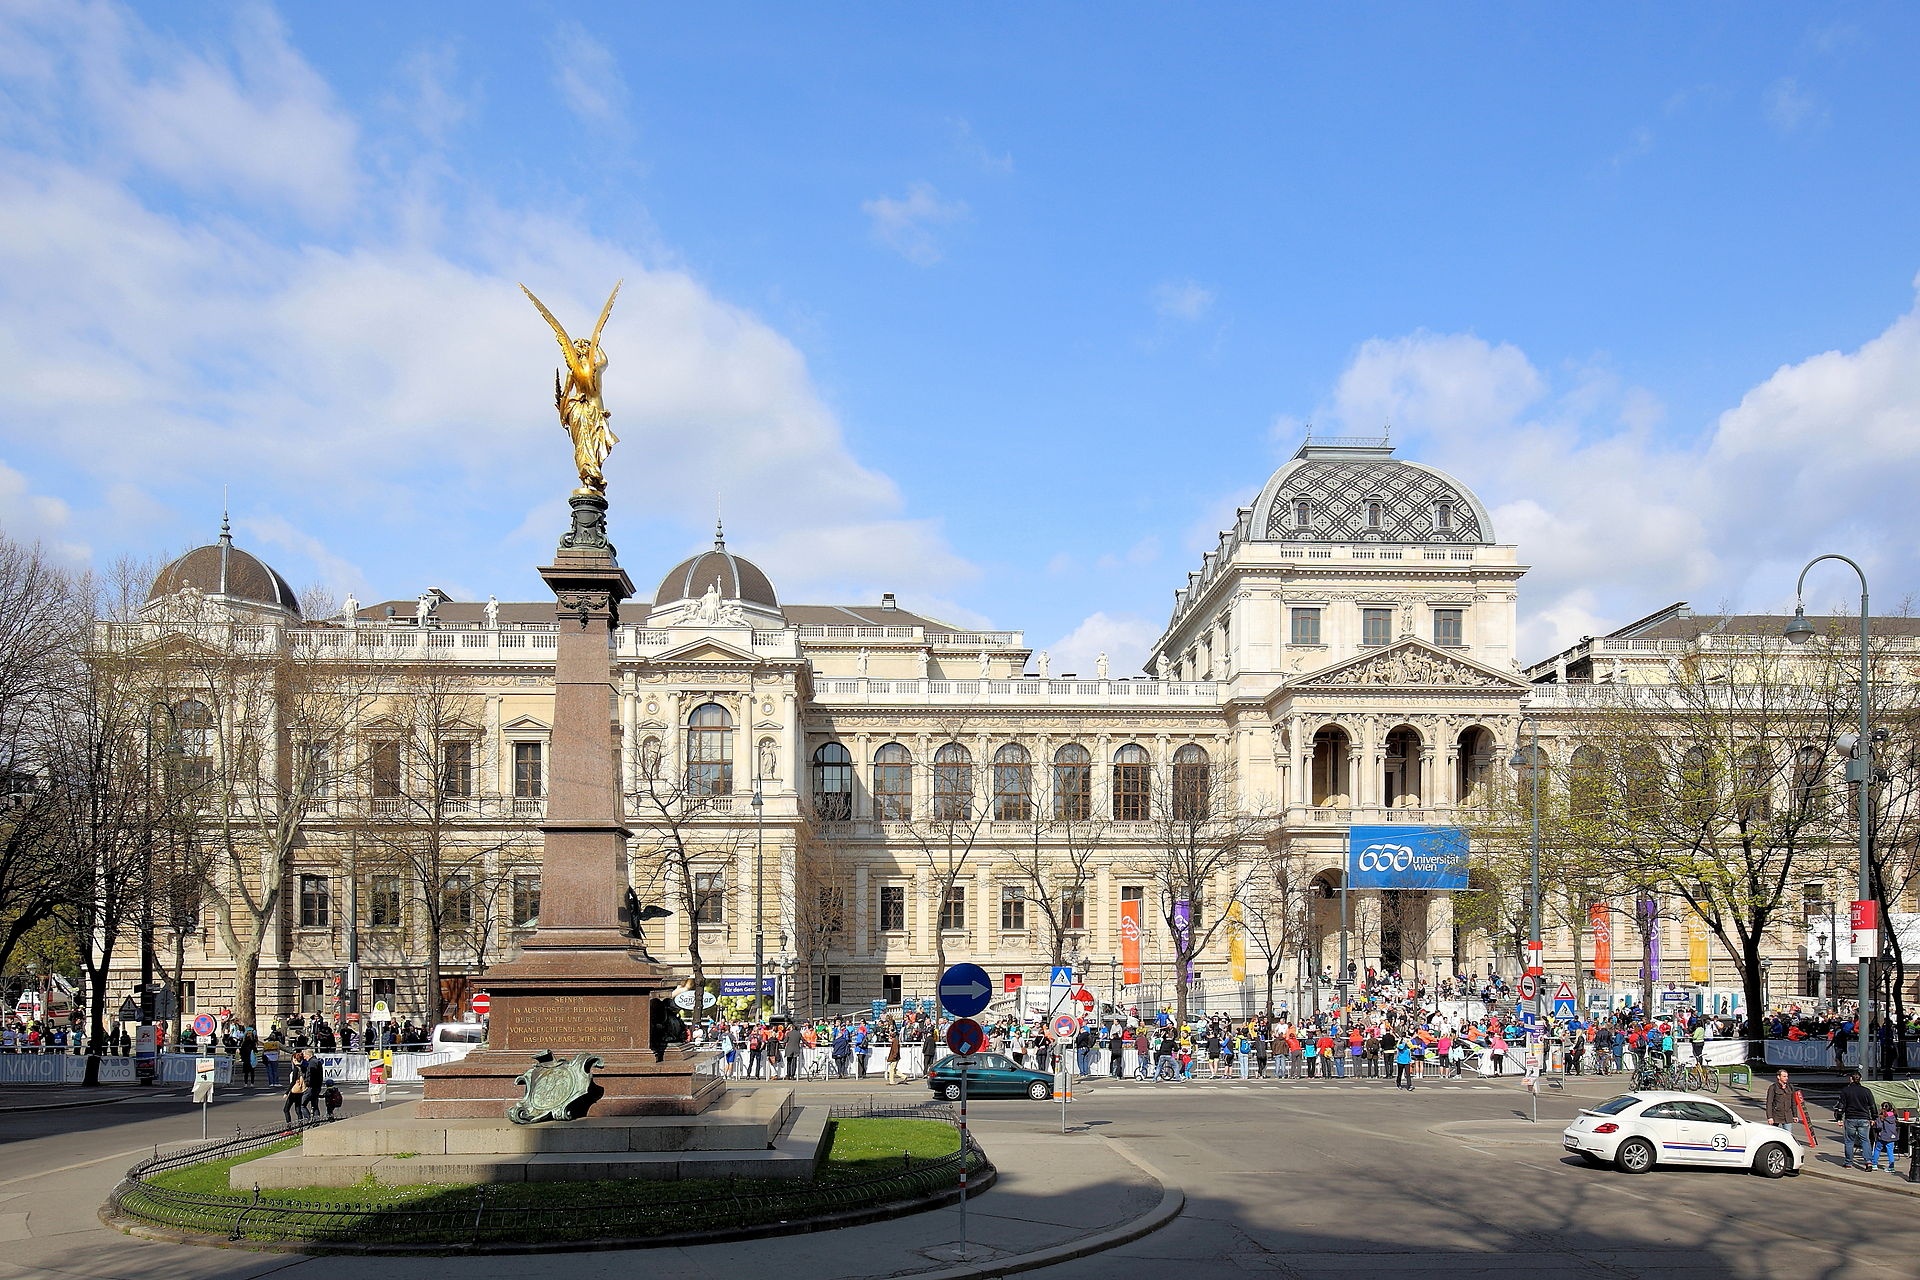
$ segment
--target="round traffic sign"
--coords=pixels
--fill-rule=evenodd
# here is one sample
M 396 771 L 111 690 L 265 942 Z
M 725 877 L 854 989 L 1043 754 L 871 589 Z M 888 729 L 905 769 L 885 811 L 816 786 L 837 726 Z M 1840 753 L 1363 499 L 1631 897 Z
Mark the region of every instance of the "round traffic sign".
M 218 1026 L 212 1014 L 202 1013 L 195 1017 L 192 1025 L 195 1036 L 208 1037 L 213 1036 Z
M 941 1005 L 950 1014 L 959 1018 L 970 1018 L 985 1009 L 992 995 L 993 987 L 985 970 L 972 963 L 960 963 L 949 967 L 939 978 L 938 994 Z
M 1538 980 L 1531 975 L 1521 976 L 1517 984 L 1517 993 L 1522 1000 L 1530 1000 L 1534 999 L 1538 989 Z
M 1080 1021 L 1072 1015 L 1063 1013 L 1054 1018 L 1050 1025 L 1051 1034 L 1055 1041 L 1063 1042 L 1074 1038 L 1080 1030 Z
M 486 1016 L 490 1010 L 490 994 L 484 991 L 473 993 L 470 1003 L 474 1013 L 481 1016 Z
M 950 1024 L 946 1039 L 947 1047 L 955 1054 L 969 1055 L 978 1051 L 986 1043 L 986 1034 L 982 1026 L 971 1018 L 959 1017 Z

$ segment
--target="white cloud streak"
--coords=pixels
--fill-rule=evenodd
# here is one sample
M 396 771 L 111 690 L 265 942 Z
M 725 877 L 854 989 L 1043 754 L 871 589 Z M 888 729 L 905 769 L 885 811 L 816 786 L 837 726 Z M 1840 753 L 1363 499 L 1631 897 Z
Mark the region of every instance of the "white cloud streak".
M 1162 282 L 1152 290 L 1151 300 L 1157 314 L 1163 318 L 1189 323 L 1197 322 L 1209 312 L 1215 299 L 1214 293 L 1190 278 Z
M 869 219 L 871 233 L 877 241 L 916 265 L 931 266 L 942 260 L 944 251 L 937 234 L 938 229 L 963 221 L 970 214 L 966 202 L 941 196 L 931 183 L 915 180 L 901 197 L 882 196 L 863 202 L 861 208 Z

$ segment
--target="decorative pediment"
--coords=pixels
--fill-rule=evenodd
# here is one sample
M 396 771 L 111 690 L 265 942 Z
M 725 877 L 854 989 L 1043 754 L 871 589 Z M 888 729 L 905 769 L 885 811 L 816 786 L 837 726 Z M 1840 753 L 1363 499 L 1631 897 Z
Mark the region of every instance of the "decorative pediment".
M 1515 690 L 1526 688 L 1525 681 L 1411 638 L 1377 653 L 1366 654 L 1289 683 L 1293 689 L 1384 687 L 1465 688 Z
M 536 731 L 545 732 L 550 730 L 550 725 L 536 718 L 522 715 L 502 724 L 502 729 L 508 731 Z
M 713 637 L 704 637 L 677 648 L 650 657 L 650 661 L 655 664 L 694 662 L 752 663 L 758 660 L 750 651 L 736 647 Z

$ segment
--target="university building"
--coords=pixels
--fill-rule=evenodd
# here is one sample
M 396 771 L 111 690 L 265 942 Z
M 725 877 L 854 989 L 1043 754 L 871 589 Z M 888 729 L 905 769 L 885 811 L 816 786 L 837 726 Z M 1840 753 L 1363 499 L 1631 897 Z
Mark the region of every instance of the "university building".
M 673 911 L 645 927 L 653 954 L 740 983 L 760 966 L 795 1013 L 851 1012 L 932 994 L 937 963 L 965 959 L 1039 987 L 1059 959 L 1123 1005 L 1171 1001 L 1174 948 L 1165 875 L 1169 823 L 1199 807 L 1245 844 L 1211 863 L 1184 910 L 1201 946 L 1194 1007 L 1248 1013 L 1262 1004 L 1270 966 L 1281 998 L 1339 959 L 1342 927 L 1354 966 L 1422 975 L 1516 970 L 1511 941 L 1456 922 L 1448 891 L 1338 891 L 1351 827 L 1447 827 L 1500 783 L 1531 715 L 1550 754 L 1565 759 L 1596 686 L 1657 682 L 1711 637 L 1666 616 L 1527 668 L 1516 648 L 1516 606 L 1526 566 L 1467 486 L 1376 439 L 1316 439 L 1279 468 L 1174 593 L 1172 613 L 1143 673 L 1054 671 L 1019 631 L 973 631 L 916 613 L 896 601 L 796 604 L 721 536 L 624 605 L 613 643 L 615 698 L 636 898 Z M 428 953 L 437 932 L 440 977 L 469 976 L 478 986 L 536 919 L 556 620 L 554 602 L 458 602 L 435 590 L 309 620 L 280 576 L 225 535 L 162 571 L 140 622 L 101 625 L 104 646 L 125 654 L 295 654 L 348 683 L 385 672 L 329 742 L 299 742 L 285 727 L 257 726 L 289 771 L 312 767 L 314 792 L 260 956 L 258 1017 L 336 1009 L 335 975 L 352 970 L 359 1009 L 432 1017 Z M 185 1005 L 215 1011 L 232 1001 L 234 968 L 209 909 L 191 926 Z M 183 684 L 169 693 L 176 722 L 205 726 L 206 772 L 224 769 L 220 699 Z M 1142 984 L 1120 991 L 1124 903 L 1139 902 Z M 1809 939 L 1779 939 L 1775 993 L 1803 990 Z M 1710 986 L 1738 988 L 1724 955 L 1713 959 Z M 1569 969 L 1573 938 L 1559 929 L 1547 945 Z

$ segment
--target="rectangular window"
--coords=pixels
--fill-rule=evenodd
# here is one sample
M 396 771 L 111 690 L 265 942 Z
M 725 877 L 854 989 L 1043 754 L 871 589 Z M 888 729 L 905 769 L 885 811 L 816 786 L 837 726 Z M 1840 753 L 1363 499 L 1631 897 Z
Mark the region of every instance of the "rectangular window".
M 1123 903 L 1128 901 L 1139 902 L 1144 901 L 1144 887 L 1137 885 L 1122 885 L 1120 891 L 1120 899 Z
M 375 1004 L 384 1003 L 389 1013 L 394 1012 L 397 995 L 397 980 L 393 978 L 381 978 L 377 977 L 370 980 L 371 996 Z
M 300 928 L 326 928 L 330 926 L 330 905 L 328 879 L 325 875 L 299 875 L 299 910 Z
M 1384 646 L 1390 643 L 1392 638 L 1393 612 L 1392 608 L 1365 608 L 1362 612 L 1363 629 L 1362 644 L 1366 646 Z
M 513 923 L 516 927 L 527 928 L 537 926 L 540 909 L 540 879 L 538 875 L 522 874 L 514 876 L 512 901 Z
M 1434 641 L 1436 645 L 1444 647 L 1458 647 L 1464 645 L 1464 610 L 1455 608 L 1434 609 Z
M 1293 608 L 1291 612 L 1291 643 L 1297 645 L 1321 645 L 1321 610 L 1317 608 Z
M 326 980 L 322 978 L 302 978 L 300 982 L 300 1013 L 305 1014 L 315 1014 L 323 1012 L 326 998 Z
M 889 885 L 880 887 L 879 910 L 879 927 L 884 932 L 898 932 L 906 930 L 906 886 Z
M 538 799 L 544 797 L 543 744 L 538 742 L 518 742 L 513 745 L 514 777 L 514 796 L 519 799 Z
M 1000 926 L 1002 930 L 1017 931 L 1026 929 L 1026 904 L 1024 887 L 1017 885 L 1004 885 L 1001 894 L 1001 915 Z
M 369 759 L 371 795 L 377 799 L 391 799 L 402 795 L 402 744 L 397 740 L 379 740 L 370 744 Z
M 816 896 L 817 918 L 820 935 L 829 938 L 837 938 L 843 931 L 845 924 L 845 903 L 843 890 L 836 886 L 819 886 Z
M 369 877 L 369 926 L 375 928 L 397 928 L 401 926 L 402 897 L 399 874 L 377 874 Z
M 328 796 L 331 792 L 331 756 L 326 742 L 306 741 L 301 744 L 298 758 L 305 775 L 302 781 L 306 795 L 319 798 Z
M 903 996 L 903 976 L 899 974 L 883 974 L 883 998 L 886 1004 L 893 1006 L 897 1006 L 901 1004 Z
M 472 926 L 474 914 L 472 883 L 470 877 L 463 875 L 448 876 L 442 885 L 441 901 L 442 905 L 441 922 L 443 929 L 464 929 Z
M 1085 920 L 1085 893 L 1083 888 L 1068 888 L 1061 891 L 1059 920 L 1061 931 L 1084 931 L 1086 927 Z
M 179 1007 L 182 1013 L 190 1013 L 197 1012 L 197 982 L 193 980 L 183 980 L 180 984 L 180 1000 Z
M 823 1003 L 827 1005 L 838 1005 L 841 1001 L 841 975 L 834 973 L 821 974 L 822 982 L 821 990 Z
M 964 930 L 966 926 L 966 886 L 959 884 L 949 886 L 945 899 L 941 905 L 938 918 L 938 928 L 943 931 Z
M 719 925 L 724 923 L 725 891 L 725 872 L 696 872 L 693 877 L 694 901 L 694 918 L 696 924 Z
M 469 740 L 443 741 L 441 748 L 440 792 L 443 797 L 455 799 L 469 798 L 472 793 L 472 769 L 473 745 Z

